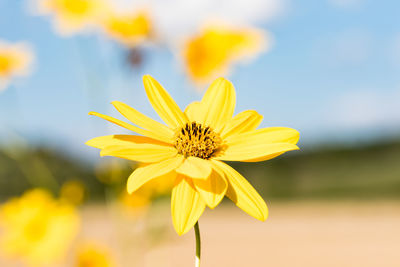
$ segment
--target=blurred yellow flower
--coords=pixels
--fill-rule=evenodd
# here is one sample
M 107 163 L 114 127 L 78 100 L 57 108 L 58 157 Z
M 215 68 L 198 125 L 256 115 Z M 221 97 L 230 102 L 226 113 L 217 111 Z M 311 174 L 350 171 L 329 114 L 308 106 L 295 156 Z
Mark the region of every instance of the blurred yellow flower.
M 75 180 L 69 180 L 63 184 L 60 190 L 60 199 L 69 203 L 73 205 L 78 205 L 82 203 L 84 199 L 85 193 L 85 189 L 84 185 L 81 181 Z
M 192 102 L 183 112 L 163 87 L 149 75 L 145 75 L 143 79 L 146 92 L 152 106 L 167 126 L 148 117 L 120 101 L 111 102 L 121 114 L 134 124 L 130 124 L 112 117 L 94 112 L 88 113 L 109 121 L 141 135 L 113 135 L 98 137 L 90 140 L 85 144 L 101 149 L 100 156 L 113 156 L 146 163 L 146 166 L 137 168 L 128 179 L 127 188 L 129 193 L 135 192 L 145 184 L 156 178 L 170 179 L 174 180 L 171 201 L 171 208 L 173 223 L 178 234 L 182 235 L 195 225 L 206 207 L 215 208 L 226 195 L 239 207 L 252 216 L 260 220 L 266 220 L 268 213 L 267 206 L 260 196 L 244 177 L 221 160 L 253 162 L 268 160 L 288 151 L 299 149 L 296 145 L 299 139 L 299 133 L 292 128 L 276 127 L 257 129 L 262 120 L 262 116 L 252 110 L 242 112 L 233 117 L 236 100 L 236 95 L 233 85 L 222 77 L 213 82 L 200 102 Z
M 267 34 L 263 31 L 249 28 L 235 28 L 221 25 L 219 26 L 207 26 L 198 34 L 190 38 L 184 43 L 182 57 L 188 74 L 195 82 L 202 83 L 208 82 L 222 75 L 226 75 L 232 64 L 241 61 L 254 57 L 267 48 L 270 42 Z
M 5 42 L 0 40 L 0 91 L 6 88 L 12 78 L 29 74 L 33 60 L 33 53 L 28 44 L 24 43 L 17 43 L 13 44 Z
M 95 174 L 97 179 L 101 182 L 105 184 L 119 184 L 123 182 L 123 177 L 121 177 L 126 171 L 127 167 L 125 163 L 124 165 L 119 159 L 109 159 L 107 160 L 101 161 L 100 163 L 95 166 Z M 129 168 L 130 171 L 133 168 Z
M 78 249 L 75 266 L 78 267 L 112 267 L 117 266 L 115 262 L 108 247 L 92 242 L 86 242 L 85 244 L 81 245 Z
M 4 253 L 9 256 L 20 259 L 30 266 L 40 266 L 48 264 L 52 264 L 61 260 L 69 248 L 79 229 L 79 217 L 73 207 L 54 199 L 48 192 L 41 189 L 34 189 L 27 192 L 22 196 L 18 198 L 11 199 L 1 207 L 0 214 L 2 230 L 1 243 L 1 247 Z
M 38 9 L 41 14 L 52 14 L 55 21 L 55 29 L 62 35 L 69 35 L 86 29 L 97 24 L 104 14 L 106 6 L 105 2 L 102 0 L 38 0 L 39 5 Z
M 125 189 L 123 192 L 120 199 L 122 204 L 123 204 L 127 213 L 136 213 L 134 214 L 140 213 L 146 211 L 151 202 L 158 197 L 165 195 L 170 192 L 173 187 L 174 181 L 171 176 L 164 176 L 153 179 L 138 189 L 134 194 L 129 194 Z M 141 165 L 143 167 L 147 165 Z
M 172 180 L 170 176 L 162 176 L 152 180 L 145 184 L 142 188 L 144 188 L 151 191 L 151 194 L 152 198 L 153 198 L 165 195 L 170 192 L 174 185 L 174 180 L 173 178 Z
M 141 191 L 148 195 L 152 198 L 154 198 L 165 195 L 169 193 L 173 187 L 174 183 L 174 179 L 173 178 L 172 180 L 170 176 L 160 176 L 162 177 L 155 178 L 148 182 L 136 191 L 137 192 Z M 141 162 L 137 166 L 137 168 L 140 168 L 145 167 L 150 164 Z
M 122 204 L 122 211 L 127 215 L 135 215 L 133 216 L 141 215 L 145 212 L 146 212 L 148 208 L 151 203 L 151 197 L 146 190 L 139 192 L 138 190 L 137 194 L 131 195 L 127 193 L 125 189 L 121 194 L 119 199 L 121 204 Z
M 128 14 L 123 14 L 113 11 L 109 11 L 108 15 L 104 17 L 103 27 L 105 31 L 109 36 L 125 45 L 129 47 L 133 47 L 144 42 L 150 37 L 152 29 L 152 25 L 151 20 L 149 14 L 145 11 L 141 11 Z

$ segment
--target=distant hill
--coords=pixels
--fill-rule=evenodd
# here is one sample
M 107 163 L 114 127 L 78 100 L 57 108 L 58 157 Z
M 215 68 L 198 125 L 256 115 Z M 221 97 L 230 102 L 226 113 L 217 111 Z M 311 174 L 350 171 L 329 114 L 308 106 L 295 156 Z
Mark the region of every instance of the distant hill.
M 337 146 L 321 147 L 310 152 L 295 151 L 266 162 L 245 164 L 239 163 L 233 164 L 245 177 L 252 181 L 252 184 L 268 198 L 274 199 L 278 198 L 283 199 L 336 198 L 362 199 L 379 198 L 400 199 L 400 140 L 388 143 L 382 143 L 365 146 L 352 147 L 344 146 Z
M 314 199 L 400 199 L 400 141 L 393 142 L 354 147 L 339 146 L 321 147 L 310 152 L 297 151 L 286 154 L 270 161 L 257 163 L 231 163 L 239 172 L 243 174 L 267 200 Z M 0 199 L 4 199 L 14 195 L 20 194 L 31 186 L 33 180 L 36 185 L 44 185 L 57 193 L 59 185 L 70 179 L 77 179 L 83 182 L 88 189 L 90 200 L 100 200 L 104 198 L 104 184 L 97 180 L 94 166 L 67 156 L 60 152 L 44 148 L 11 151 L 9 147 L 8 150 L 0 149 Z M 121 176 L 120 182 L 122 186 L 132 169 L 127 161 L 123 161 L 118 174 Z M 109 170 L 104 167 L 101 175 L 111 175 Z
M 84 163 L 76 159 L 65 156 L 61 151 L 56 151 L 45 148 L 23 149 L 16 147 L 15 150 L 8 148 L 5 150 L 0 149 L 0 199 L 4 199 L 14 195 L 20 194 L 34 185 L 47 188 L 57 194 L 61 185 L 68 180 L 77 180 L 82 181 L 89 190 L 90 197 L 94 199 L 102 198 L 104 193 L 103 185 L 96 179 L 93 166 Z

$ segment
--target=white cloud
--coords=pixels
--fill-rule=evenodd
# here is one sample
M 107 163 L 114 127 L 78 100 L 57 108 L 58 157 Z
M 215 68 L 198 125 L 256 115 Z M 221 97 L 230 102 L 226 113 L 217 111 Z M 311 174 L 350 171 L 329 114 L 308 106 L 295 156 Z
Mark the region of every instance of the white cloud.
M 218 19 L 229 23 L 238 24 L 236 23 L 245 24 L 263 23 L 276 18 L 284 14 L 288 6 L 288 0 L 237 0 L 233 1 L 229 0 L 148 0 L 136 0 L 132 1 L 124 0 L 116 0 L 123 9 L 148 7 L 152 13 L 157 27 L 162 34 L 164 34 L 167 39 L 172 40 L 181 36 L 195 31 L 204 21 Z
M 399 89 L 384 93 L 377 90 L 360 90 L 347 93 L 334 100 L 329 110 L 329 122 L 333 124 L 336 127 L 348 129 L 358 129 L 379 128 L 383 129 L 394 128 L 400 128 L 400 89 Z

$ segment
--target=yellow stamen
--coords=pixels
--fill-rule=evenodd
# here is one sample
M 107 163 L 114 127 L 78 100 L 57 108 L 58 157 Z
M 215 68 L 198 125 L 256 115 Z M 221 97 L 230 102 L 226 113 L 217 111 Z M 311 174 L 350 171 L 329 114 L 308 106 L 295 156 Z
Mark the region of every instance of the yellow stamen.
M 214 132 L 210 127 L 201 125 L 201 124 L 194 122 L 188 123 L 177 131 L 176 136 L 175 147 L 178 151 L 178 153 L 183 155 L 186 157 L 192 156 L 201 158 L 208 159 L 220 148 L 222 141 L 219 135 Z

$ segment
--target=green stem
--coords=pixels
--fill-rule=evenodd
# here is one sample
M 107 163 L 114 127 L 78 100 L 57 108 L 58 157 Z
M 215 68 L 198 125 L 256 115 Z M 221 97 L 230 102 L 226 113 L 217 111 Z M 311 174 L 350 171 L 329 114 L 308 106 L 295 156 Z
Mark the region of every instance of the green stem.
M 197 221 L 194 227 L 196 242 L 196 252 L 195 267 L 200 267 L 200 263 L 201 249 L 201 244 L 200 235 L 199 224 Z

